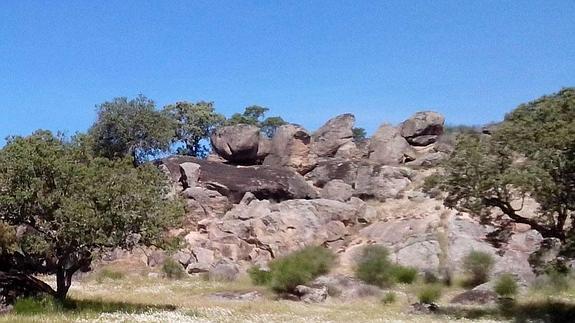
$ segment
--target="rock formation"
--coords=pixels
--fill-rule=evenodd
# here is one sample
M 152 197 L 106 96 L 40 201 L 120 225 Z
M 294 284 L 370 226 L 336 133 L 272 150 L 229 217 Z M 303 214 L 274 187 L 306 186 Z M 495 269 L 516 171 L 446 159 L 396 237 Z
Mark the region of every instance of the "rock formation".
M 496 228 L 480 224 L 468 214 L 444 209 L 441 200 L 421 192 L 422 181 L 430 172 L 428 168 L 435 166 L 449 154 L 452 148 L 438 140 L 443 131 L 444 117 L 434 112 L 418 113 L 398 126 L 383 124 L 370 139 L 356 143 L 351 139 L 355 118 L 348 114 L 333 118 L 313 134 L 297 125 L 280 125 L 271 141 L 260 138 L 258 129 L 251 126 L 237 126 L 220 128 L 211 138 L 214 149 L 227 163 L 214 158 L 203 160 L 190 157 L 171 157 L 158 162 L 174 184 L 173 193 L 181 195 L 186 200 L 188 214 L 185 228 L 177 232 L 185 239 L 186 246 L 173 256 L 191 273 L 206 273 L 219 280 L 233 279 L 240 271 L 254 264 L 265 266 L 270 260 L 309 245 L 323 245 L 336 251 L 339 256 L 338 274 L 349 275 L 361 250 L 367 245 L 380 244 L 388 248 L 394 261 L 417 268 L 423 272 L 459 271 L 464 256 L 472 249 L 490 253 L 496 261 L 494 274 L 512 270 L 527 282 L 535 277 L 528 264 L 529 255 L 538 249 L 542 239 L 538 233 L 528 228 L 517 228 L 509 241 L 497 246 L 492 245 L 487 238 Z M 309 301 L 322 300 L 327 282 L 336 283 L 329 277 L 321 284 L 299 288 L 300 298 Z M 365 286 L 359 286 L 357 293 L 363 293 Z

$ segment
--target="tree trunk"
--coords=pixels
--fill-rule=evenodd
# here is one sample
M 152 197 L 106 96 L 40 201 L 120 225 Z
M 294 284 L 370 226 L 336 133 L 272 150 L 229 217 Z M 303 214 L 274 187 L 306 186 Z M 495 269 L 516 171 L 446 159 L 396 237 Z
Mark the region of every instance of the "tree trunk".
M 60 267 L 57 271 L 56 275 L 57 281 L 57 286 L 56 293 L 55 297 L 60 301 L 64 301 L 67 295 L 70 286 L 69 281 L 69 280 L 66 274 L 66 270 L 64 268 Z
M 17 273 L 0 271 L 0 298 L 2 298 L 5 303 L 12 304 L 18 297 L 28 297 L 39 296 L 44 294 L 47 295 L 56 296 L 56 292 L 47 284 L 42 281 L 31 276 L 20 273 Z

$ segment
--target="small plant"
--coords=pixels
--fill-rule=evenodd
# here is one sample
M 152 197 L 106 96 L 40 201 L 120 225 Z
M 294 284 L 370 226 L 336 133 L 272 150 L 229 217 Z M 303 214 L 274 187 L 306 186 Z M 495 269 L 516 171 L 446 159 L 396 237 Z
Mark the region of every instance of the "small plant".
M 499 296 L 504 297 L 512 297 L 516 295 L 518 291 L 518 285 L 515 279 L 512 274 L 506 273 L 499 277 L 494 286 L 494 290 Z
M 417 294 L 420 303 L 427 304 L 432 304 L 436 302 L 440 298 L 442 293 L 441 286 L 437 284 L 432 284 L 428 285 L 424 285 L 424 287 L 419 291 L 418 296 Z
M 365 247 L 359 260 L 355 273 L 356 277 L 368 284 L 375 285 L 381 287 L 387 287 L 391 286 L 397 282 L 401 283 L 410 284 L 414 282 L 417 278 L 418 272 L 415 268 L 402 266 L 397 264 L 393 264 L 389 259 L 389 251 L 383 246 L 374 245 Z
M 385 247 L 376 245 L 364 247 L 361 257 L 358 262 L 358 265 L 355 272 L 356 277 L 366 283 L 382 287 L 387 287 L 393 285 L 394 281 L 393 272 L 394 266 L 388 258 L 389 256 L 389 252 Z
M 388 305 L 386 304 L 390 304 L 395 303 L 397 298 L 395 293 L 390 291 L 385 294 L 382 299 L 382 303 Z
M 268 270 L 263 270 L 256 266 L 253 266 L 247 271 L 250 278 L 253 284 L 258 286 L 263 285 L 268 285 L 271 280 L 271 272 Z
M 106 280 L 120 280 L 124 278 L 125 274 L 121 272 L 109 269 L 103 269 L 97 273 L 96 282 L 101 283 Z
M 318 276 L 328 273 L 335 262 L 335 255 L 329 250 L 322 247 L 307 247 L 303 249 L 292 253 L 282 258 L 277 259 L 269 263 L 270 271 L 270 276 L 267 284 L 276 292 L 281 293 L 292 293 L 298 285 L 306 284 Z M 264 281 L 269 278 L 263 278 Z
M 474 287 L 478 285 L 482 284 L 488 281 L 491 270 L 494 264 L 493 257 L 489 254 L 485 252 L 476 251 L 472 251 L 463 259 L 463 265 L 464 269 L 470 277 L 466 283 L 467 287 Z
M 175 260 L 171 258 L 167 258 L 164 263 L 162 267 L 162 270 L 165 274 L 167 278 L 172 279 L 176 279 L 178 280 L 184 278 L 186 274 L 185 270 L 181 264 Z
M 23 315 L 36 315 L 41 314 L 58 312 L 63 309 L 62 304 L 58 303 L 54 298 L 46 296 L 47 297 L 31 297 L 21 298 L 16 301 L 13 306 L 13 309 L 16 314 Z
M 392 269 L 392 274 L 395 280 L 400 283 L 408 284 L 412 284 L 417 278 L 418 273 L 417 269 L 416 269 L 412 267 L 408 267 L 397 265 L 395 265 Z

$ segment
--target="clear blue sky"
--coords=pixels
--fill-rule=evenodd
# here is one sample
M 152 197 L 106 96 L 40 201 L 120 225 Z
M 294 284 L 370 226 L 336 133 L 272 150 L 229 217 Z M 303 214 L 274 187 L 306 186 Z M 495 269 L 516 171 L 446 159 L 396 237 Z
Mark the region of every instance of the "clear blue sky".
M 434 109 L 446 115 L 448 123 L 478 124 L 500 119 L 518 104 L 575 84 L 575 1 L 532 0 L 520 1 L 487 0 L 467 1 L 343 1 L 337 0 L 315 1 L 43 1 L 5 0 L 0 3 L 0 138 L 12 134 L 27 134 L 38 128 L 69 131 L 86 130 L 95 118 L 95 105 L 117 96 L 133 97 L 141 93 L 155 100 L 159 106 L 182 100 L 214 100 L 218 111 L 228 115 L 252 104 L 263 105 L 290 121 L 315 129 L 332 116 L 346 112 L 355 113 L 358 125 L 372 133 L 381 122 L 400 122 L 417 110 Z

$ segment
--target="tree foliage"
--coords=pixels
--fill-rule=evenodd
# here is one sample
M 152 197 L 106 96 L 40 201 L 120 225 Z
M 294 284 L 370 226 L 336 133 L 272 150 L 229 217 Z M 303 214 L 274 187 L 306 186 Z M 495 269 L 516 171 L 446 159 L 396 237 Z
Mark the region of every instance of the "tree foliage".
M 129 100 L 125 97 L 116 98 L 111 101 L 105 102 L 97 106 L 98 113 L 97 120 L 89 131 L 94 151 L 97 155 L 111 159 L 121 159 L 127 156 L 131 156 L 136 164 L 143 161 L 148 157 L 169 149 L 175 130 L 175 122 L 165 113 L 157 110 L 154 102 L 142 95 L 134 99 Z
M 367 133 L 365 129 L 364 128 L 356 127 L 352 129 L 353 136 L 353 140 L 356 142 L 360 142 L 366 139 L 367 135 Z
M 14 227 L 19 226 L 23 233 L 15 242 L 17 246 L 10 255 L 3 254 L 0 270 L 17 270 L 28 274 L 43 273 L 57 275 L 57 290 L 53 293 L 57 298 L 64 299 L 70 286 L 73 274 L 82 269 L 88 269 L 94 253 L 104 249 L 121 247 L 129 249 L 137 243 L 148 245 L 161 243 L 168 225 L 176 224 L 182 209 L 177 202 L 165 198 L 168 190 L 165 176 L 155 167 L 147 164 L 134 169 L 130 159 L 118 159 L 94 158 L 87 154 L 82 142 L 69 142 L 46 131 L 39 131 L 28 137 L 14 137 L 9 139 L 6 146 L 0 151 L 0 222 Z
M 508 115 L 491 136 L 475 134 L 461 135 L 458 139 L 455 151 L 443 167 L 444 171 L 434 182 L 448 193 L 445 205 L 466 210 L 481 217 L 485 221 L 510 221 L 529 225 L 546 237 L 553 237 L 565 241 L 575 236 L 575 168 L 575 88 L 567 88 L 557 93 L 520 106 Z M 539 206 L 535 214 L 529 214 L 523 210 L 525 199 L 534 199 Z M 499 209 L 505 217 L 495 217 L 491 209 Z
M 168 114 L 177 124 L 175 140 L 183 142 L 184 147 L 179 153 L 197 157 L 205 157 L 210 150 L 200 143 L 202 140 L 208 138 L 211 133 L 214 129 L 225 121 L 225 117 L 214 110 L 213 102 L 206 102 L 202 101 L 197 103 L 181 102 L 171 105 L 166 106 L 165 110 Z
M 243 124 L 253 125 L 259 127 L 264 135 L 268 138 L 272 138 L 277 128 L 282 125 L 286 124 L 288 123 L 279 116 L 269 117 L 264 119 L 265 115 L 270 109 L 260 106 L 254 105 L 252 106 L 246 107 L 243 113 L 236 113 L 231 116 L 231 118 L 226 121 L 226 125 L 230 125 Z

